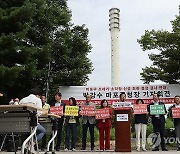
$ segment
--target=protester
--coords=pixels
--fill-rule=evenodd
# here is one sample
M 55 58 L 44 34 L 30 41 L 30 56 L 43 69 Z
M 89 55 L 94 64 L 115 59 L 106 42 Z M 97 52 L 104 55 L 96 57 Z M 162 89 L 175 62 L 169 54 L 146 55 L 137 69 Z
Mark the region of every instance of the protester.
M 41 90 L 38 88 L 34 88 L 32 89 L 31 90 L 30 95 L 20 100 L 19 104 L 24 104 L 31 105 L 35 107 L 43 109 L 42 108 L 42 103 L 40 98 L 41 94 Z M 37 126 L 37 141 L 39 141 L 44 135 L 46 133 L 45 128 L 38 123 Z M 42 112 L 38 112 L 38 116 L 40 116 L 41 114 L 45 114 L 48 112 L 44 111 L 45 112 L 40 111 Z M 35 142 L 33 142 L 32 144 L 33 146 L 33 150 L 31 151 L 35 151 L 34 148 Z
M 134 114 L 135 131 L 136 133 L 136 143 L 137 151 L 140 151 L 141 145 L 142 143 L 142 149 L 143 151 L 147 151 L 146 148 L 146 134 L 148 119 L 148 114 Z M 144 104 L 144 101 L 141 99 L 137 99 L 136 102 L 137 105 Z M 140 145 L 140 142 L 140 134 L 142 138 L 142 141 Z
M 120 93 L 120 97 L 119 95 L 120 99 L 120 102 L 125 102 L 126 100 L 126 94 L 124 92 Z
M 41 97 L 42 104 L 42 108 L 47 111 L 49 111 L 50 107 L 50 105 L 46 102 L 47 100 L 46 101 L 46 97 L 47 96 L 43 95 Z
M 95 121 L 96 123 L 95 118 L 95 116 L 81 116 L 84 118 L 82 119 L 83 127 L 82 125 L 83 130 L 82 145 L 82 149 L 80 150 L 85 150 L 86 148 L 86 143 L 87 133 L 88 127 L 90 132 L 91 147 L 91 151 L 95 150 L 94 149 L 94 131 Z M 85 106 L 93 106 L 94 108 L 95 111 L 95 104 L 91 102 L 91 97 L 90 95 L 86 95 L 86 103 L 82 104 Z
M 177 145 L 177 151 L 180 151 L 180 118 L 175 118 L 173 119 L 174 123 L 175 130 Z M 169 108 L 169 114 L 172 118 L 173 117 L 172 114 L 172 109 L 175 108 L 180 108 L 180 96 L 178 95 L 177 94 L 174 98 L 174 102 L 175 104 Z
M 64 120 L 64 116 L 60 117 L 62 118 L 58 118 L 58 128 L 57 132 L 58 130 L 57 135 L 57 140 L 56 147 L 56 151 L 60 151 L 60 146 L 62 138 L 62 129 Z M 58 91 L 55 95 L 55 102 L 52 103 L 52 106 L 63 106 L 63 111 L 64 111 L 66 104 L 65 103 L 61 101 L 62 94 L 59 92 Z
M 111 124 L 112 114 L 112 110 L 113 109 L 109 108 L 108 103 L 108 101 L 104 99 L 101 102 L 101 109 L 106 109 L 106 107 L 109 111 L 109 117 L 105 119 L 101 119 L 97 120 L 98 124 L 97 125 L 99 130 L 99 134 L 100 150 L 102 151 L 111 149 L 110 148 L 110 130 L 112 125 Z M 105 139 L 105 143 L 104 145 L 104 141 Z
M 160 140 L 162 151 L 169 151 L 166 148 L 164 137 L 165 129 L 165 116 L 163 114 L 159 115 L 161 114 L 151 115 L 150 112 L 150 106 L 153 105 L 163 105 L 164 107 L 165 113 L 167 113 L 164 103 L 159 101 L 159 96 L 161 96 L 157 93 L 153 94 L 153 102 L 148 105 L 148 110 L 149 114 L 152 119 L 153 130 L 156 135 L 157 135 L 157 140 L 159 135 L 160 135 L 161 141 Z M 154 151 L 159 151 L 159 145 L 156 145 L 154 142 L 154 146 L 156 146 L 151 150 Z
M 65 151 L 68 151 L 69 149 L 70 136 L 72 136 L 71 143 L 71 150 L 74 151 L 76 150 L 76 145 L 77 131 L 77 127 L 80 123 L 79 122 L 79 116 L 66 116 L 65 119 L 66 134 L 65 143 Z M 70 97 L 69 100 L 69 105 L 72 106 L 76 106 L 76 99 L 74 97 Z
M 43 95 L 41 97 L 42 104 L 42 108 L 48 112 L 49 112 L 50 106 L 46 101 L 46 97 L 47 96 Z M 45 151 L 46 146 L 46 142 L 47 138 L 46 134 L 45 134 L 42 139 L 42 143 L 41 148 L 42 151 Z

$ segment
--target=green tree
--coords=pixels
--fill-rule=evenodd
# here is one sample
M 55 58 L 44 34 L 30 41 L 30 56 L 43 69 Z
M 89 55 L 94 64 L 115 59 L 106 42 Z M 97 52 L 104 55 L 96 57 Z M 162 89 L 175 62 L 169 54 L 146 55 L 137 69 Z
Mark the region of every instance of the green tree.
M 0 89 L 5 94 L 7 98 L 16 97 L 23 97 L 28 94 L 29 90 L 34 86 L 38 86 L 45 90 L 47 81 L 50 79 L 50 87 L 56 88 L 60 85 L 85 85 L 88 79 L 88 75 L 92 72 L 92 64 L 86 55 L 92 50 L 88 40 L 88 30 L 84 25 L 80 26 L 74 26 L 71 22 L 71 12 L 68 7 L 66 0 L 5 0 L 0 0 Z
M 149 67 L 142 68 L 143 72 L 139 74 L 142 76 L 142 80 L 146 83 L 155 82 L 153 81 L 160 80 L 171 84 L 176 83 L 180 83 L 180 16 L 176 16 L 176 19 L 173 21 L 171 21 L 172 25 L 172 30 L 173 31 L 169 32 L 165 30 L 157 30 L 159 31 L 151 30 L 152 31 L 146 30 L 145 33 L 138 41 L 143 51 L 149 50 L 156 49 L 160 51 L 160 53 L 156 54 L 150 54 L 149 56 L 150 60 L 154 63 Z

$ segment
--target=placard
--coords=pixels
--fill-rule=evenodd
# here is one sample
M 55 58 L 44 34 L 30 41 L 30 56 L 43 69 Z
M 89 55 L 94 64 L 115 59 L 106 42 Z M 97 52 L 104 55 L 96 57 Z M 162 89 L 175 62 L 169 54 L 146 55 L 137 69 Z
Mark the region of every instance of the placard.
M 96 109 L 96 119 L 105 119 L 110 118 L 110 115 L 109 108 L 104 108 L 102 109 Z
M 164 105 L 150 105 L 150 114 L 153 115 L 158 115 L 165 114 L 165 109 Z
M 59 115 L 59 116 L 63 116 L 63 106 L 53 106 L 51 107 L 50 108 L 50 114 Z
M 134 114 L 147 114 L 148 113 L 147 108 L 147 104 L 134 104 L 133 107 Z
M 128 114 L 117 114 L 117 115 L 116 119 L 117 117 L 116 121 L 126 121 L 124 122 L 128 121 Z
M 112 105 L 113 110 L 114 109 L 124 108 L 128 107 L 127 108 L 131 107 L 131 102 L 113 102 Z
M 78 116 L 79 108 L 78 106 L 65 106 L 65 111 L 64 115 L 67 116 Z
M 81 106 L 81 109 L 80 114 L 84 116 L 95 116 L 95 107 L 93 106 Z
M 180 118 L 180 108 L 174 108 L 173 106 L 172 110 L 172 114 L 173 118 Z

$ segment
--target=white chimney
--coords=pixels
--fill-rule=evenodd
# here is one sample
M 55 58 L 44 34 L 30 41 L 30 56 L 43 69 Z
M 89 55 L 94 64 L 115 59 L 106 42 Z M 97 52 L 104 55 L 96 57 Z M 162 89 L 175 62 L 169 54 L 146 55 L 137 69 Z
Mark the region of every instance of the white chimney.
M 110 28 L 109 28 L 111 35 L 111 86 L 119 86 L 120 84 L 120 62 L 119 45 L 119 30 L 120 32 L 119 16 L 120 10 L 117 8 L 112 8 L 109 10 L 109 14 L 110 20 L 109 18 L 110 24 L 109 23 Z

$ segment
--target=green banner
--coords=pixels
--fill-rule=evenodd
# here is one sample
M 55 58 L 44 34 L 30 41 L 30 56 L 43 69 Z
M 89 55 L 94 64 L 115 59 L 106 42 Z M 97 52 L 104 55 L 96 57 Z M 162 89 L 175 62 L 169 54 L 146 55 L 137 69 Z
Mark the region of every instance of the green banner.
M 165 110 L 164 105 L 150 105 L 150 114 L 153 115 L 158 115 L 165 114 Z

